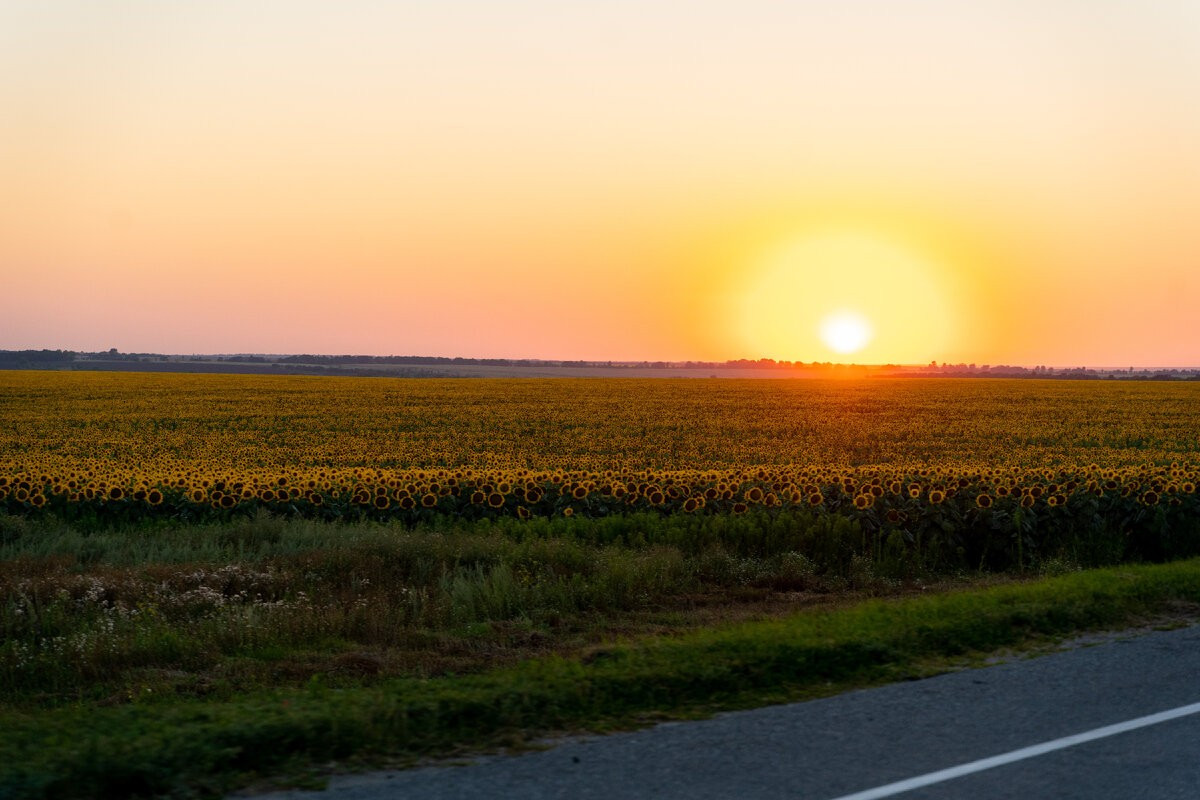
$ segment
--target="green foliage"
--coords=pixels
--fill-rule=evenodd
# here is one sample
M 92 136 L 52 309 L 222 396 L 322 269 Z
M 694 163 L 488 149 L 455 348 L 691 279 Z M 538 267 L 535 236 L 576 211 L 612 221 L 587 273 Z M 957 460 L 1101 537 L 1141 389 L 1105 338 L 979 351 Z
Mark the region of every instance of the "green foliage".
M 1018 645 L 1034 639 L 1127 622 L 1160 611 L 1172 602 L 1200 602 L 1200 563 L 1190 562 L 1073 573 L 1037 583 L 895 601 L 875 601 L 836 611 L 800 614 L 781 620 L 741 624 L 669 639 L 613 645 L 582 659 L 543 658 L 483 674 L 421 680 L 394 680 L 372 686 L 332 691 L 321 678 L 295 689 L 252 692 L 230 699 L 140 703 L 108 708 L 67 708 L 36 714 L 4 711 L 0 734 L 0 795 L 15 798 L 97 798 L 166 795 L 182 797 L 230 790 L 257 774 L 268 774 L 300 761 L 444 753 L 464 745 L 488 746 L 514 731 L 535 732 L 625 722 L 647 711 L 676 713 L 738 707 L 763 696 L 794 697 L 828 690 L 831 681 L 842 685 L 880 680 L 929 668 L 930 660 Z

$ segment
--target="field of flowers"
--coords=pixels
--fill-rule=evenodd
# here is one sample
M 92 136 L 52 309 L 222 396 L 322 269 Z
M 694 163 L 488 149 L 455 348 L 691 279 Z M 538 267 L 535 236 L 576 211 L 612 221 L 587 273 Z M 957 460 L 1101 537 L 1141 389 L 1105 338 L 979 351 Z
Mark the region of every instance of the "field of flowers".
M 1127 583 L 1133 563 L 1200 555 L 1200 384 L 960 380 L 445 380 L 0 371 L 0 795 L 13 797 L 194 796 L 196 786 L 234 788 L 253 770 L 268 772 L 291 757 L 322 763 L 359 752 L 439 752 L 519 726 L 535 730 L 578 719 L 545 715 L 575 704 L 601 717 L 747 689 L 747 660 L 760 656 L 758 685 L 775 690 L 878 667 L 880 629 L 864 626 L 827 675 L 768 623 L 735 648 L 664 649 L 651 674 L 606 656 L 617 639 L 684 635 L 747 620 L 786 618 L 815 606 L 1068 572 L 1122 563 L 1121 579 L 1079 573 L 1081 583 L 1009 601 L 963 595 L 954 628 L 923 605 L 904 612 L 913 633 L 895 652 L 947 654 L 1017 644 L 1023 636 L 1124 622 L 1200 596 L 1189 567 L 1156 589 Z M 599 696 L 572 671 L 540 706 L 488 716 L 514 698 L 541 698 L 548 654 L 565 670 L 610 670 L 614 689 Z M 475 677 L 497 681 L 494 693 L 458 706 Z M 512 671 L 532 658 L 534 683 Z M 430 700 L 431 681 L 445 681 L 445 698 Z M 827 629 L 820 626 L 815 652 L 826 653 Z M 717 662 L 729 667 L 723 682 L 712 682 Z
M 867 532 L 898 546 L 933 531 L 983 547 L 983 533 L 1001 531 L 1016 543 L 1037 528 L 1082 534 L 1090 527 L 1153 531 L 1158 540 L 1198 516 L 1200 469 L 1200 385 L 1184 383 L 908 380 L 830 381 L 422 380 L 148 374 L 12 372 L 0 375 L 0 508 L 12 516 L 52 513 L 60 519 L 105 524 L 160 518 L 187 522 L 225 520 L 259 511 L 330 520 L 381 519 L 414 524 L 446 516 L 467 520 L 569 516 L 598 517 L 636 512 L 706 515 L 794 509 L 848 516 Z M 1142 543 L 1141 554 L 1152 558 L 1166 545 Z

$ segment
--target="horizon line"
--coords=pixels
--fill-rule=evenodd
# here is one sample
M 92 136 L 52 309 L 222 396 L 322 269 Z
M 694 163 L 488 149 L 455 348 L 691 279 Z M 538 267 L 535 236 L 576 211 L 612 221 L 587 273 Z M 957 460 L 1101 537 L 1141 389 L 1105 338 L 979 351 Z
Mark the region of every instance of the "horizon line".
M 578 364 L 602 367 L 608 365 L 625 367 L 655 364 L 668 368 L 685 368 L 689 363 L 702 367 L 737 364 L 746 366 L 755 364 L 800 367 L 841 367 L 927 369 L 962 368 L 980 370 L 989 369 L 1126 371 L 1130 370 L 1141 371 L 1163 370 L 1186 371 L 1200 370 L 1200 365 L 1137 364 L 1113 365 L 1090 365 L 1074 363 L 1049 364 L 956 362 L 931 360 L 927 363 L 899 362 L 808 361 L 767 357 L 718 359 L 608 358 L 565 358 L 518 356 L 471 356 L 453 355 L 353 353 L 322 353 L 308 352 L 276 353 L 259 351 L 174 353 L 154 351 L 125 351 L 115 348 L 96 350 L 79 350 L 43 347 L 39 348 L 0 348 L 0 353 L 18 353 L 57 352 L 91 356 L 108 355 L 178 358 L 252 358 L 277 359 L 310 356 L 325 359 L 354 358 L 389 359 L 421 359 L 484 362 L 518 362 L 547 365 Z

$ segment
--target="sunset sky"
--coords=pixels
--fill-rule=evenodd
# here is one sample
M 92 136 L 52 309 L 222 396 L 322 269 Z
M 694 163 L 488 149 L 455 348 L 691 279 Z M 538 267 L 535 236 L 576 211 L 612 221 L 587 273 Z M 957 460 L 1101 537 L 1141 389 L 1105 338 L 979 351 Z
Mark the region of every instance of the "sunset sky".
M 770 357 L 806 361 L 1118 366 L 1200 366 L 1200 4 L 1192 0 L 841 0 L 834 2 L 431 0 L 427 2 L 0 2 L 0 347 L 171 352 L 362 353 L 570 359 L 713 359 Z

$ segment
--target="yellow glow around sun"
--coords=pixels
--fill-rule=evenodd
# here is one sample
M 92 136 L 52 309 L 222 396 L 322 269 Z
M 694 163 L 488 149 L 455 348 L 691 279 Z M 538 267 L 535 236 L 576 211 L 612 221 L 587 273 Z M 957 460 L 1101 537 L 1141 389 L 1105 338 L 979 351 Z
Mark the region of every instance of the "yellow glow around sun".
M 957 333 L 957 312 L 949 276 L 941 264 L 898 241 L 858 230 L 840 228 L 817 230 L 785 242 L 763 254 L 751 267 L 750 277 L 740 298 L 740 332 L 748 351 L 760 356 L 799 361 L 829 361 L 853 354 L 857 363 L 926 363 L 932 359 L 942 359 Z
M 860 350 L 872 339 L 872 329 L 869 322 L 861 315 L 852 311 L 839 311 L 825 317 L 820 324 L 820 335 L 823 342 L 836 352 L 843 354 L 850 354 Z

